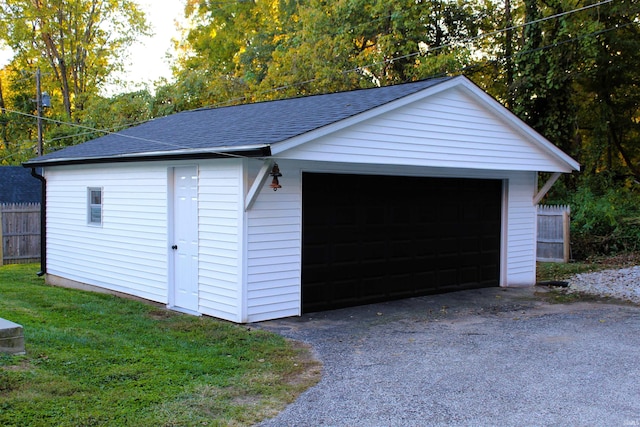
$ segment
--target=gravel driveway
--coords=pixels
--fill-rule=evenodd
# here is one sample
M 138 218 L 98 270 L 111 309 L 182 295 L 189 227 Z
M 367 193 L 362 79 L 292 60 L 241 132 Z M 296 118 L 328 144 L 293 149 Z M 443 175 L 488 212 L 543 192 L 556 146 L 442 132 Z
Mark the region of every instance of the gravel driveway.
M 324 365 L 322 380 L 302 395 L 276 418 L 263 422 L 261 426 L 533 426 L 640 426 L 640 306 L 597 302 L 564 304 L 548 304 L 538 295 L 547 288 L 530 288 L 496 288 L 459 292 L 305 315 L 301 317 L 260 323 L 256 326 L 311 344 Z

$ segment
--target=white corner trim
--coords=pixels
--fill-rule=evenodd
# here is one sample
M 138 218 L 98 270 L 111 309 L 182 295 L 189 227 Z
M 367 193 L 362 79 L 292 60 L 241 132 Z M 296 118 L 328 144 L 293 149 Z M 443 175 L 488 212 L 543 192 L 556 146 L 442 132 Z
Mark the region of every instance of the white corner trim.
M 245 212 L 249 210 L 252 206 L 256 199 L 267 177 L 269 172 L 273 166 L 274 161 L 272 159 L 268 159 L 264 161 L 264 162 L 245 198 Z

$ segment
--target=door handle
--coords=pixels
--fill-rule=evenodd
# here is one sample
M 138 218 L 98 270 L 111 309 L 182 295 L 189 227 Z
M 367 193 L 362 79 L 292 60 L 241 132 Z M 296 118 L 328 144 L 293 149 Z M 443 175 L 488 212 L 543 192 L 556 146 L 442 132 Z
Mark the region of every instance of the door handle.
M 176 250 L 178 249 L 178 246 L 177 245 L 173 245 L 172 244 L 171 249 Z

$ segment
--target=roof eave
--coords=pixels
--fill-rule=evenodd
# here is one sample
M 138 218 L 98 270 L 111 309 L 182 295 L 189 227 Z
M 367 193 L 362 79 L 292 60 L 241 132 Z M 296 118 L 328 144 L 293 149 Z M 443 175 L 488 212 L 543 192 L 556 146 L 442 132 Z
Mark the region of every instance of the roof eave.
M 259 157 L 267 157 L 271 156 L 271 152 L 270 145 L 265 144 L 260 146 L 224 147 L 217 149 L 205 149 L 179 150 L 137 153 L 112 156 L 72 158 L 63 158 L 44 160 L 33 159 L 22 164 L 24 168 L 55 166 L 109 163 L 144 162 L 151 161 L 181 160 L 190 159 L 213 159 L 217 158 L 248 157 L 254 158 Z

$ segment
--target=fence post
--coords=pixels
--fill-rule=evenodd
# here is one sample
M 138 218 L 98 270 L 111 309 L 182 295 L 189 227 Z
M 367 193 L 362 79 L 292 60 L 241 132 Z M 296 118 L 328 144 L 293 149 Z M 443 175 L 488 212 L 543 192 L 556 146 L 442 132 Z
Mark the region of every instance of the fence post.
M 570 218 L 568 210 L 564 210 L 563 213 L 563 253 L 564 263 L 568 263 L 570 260 Z

